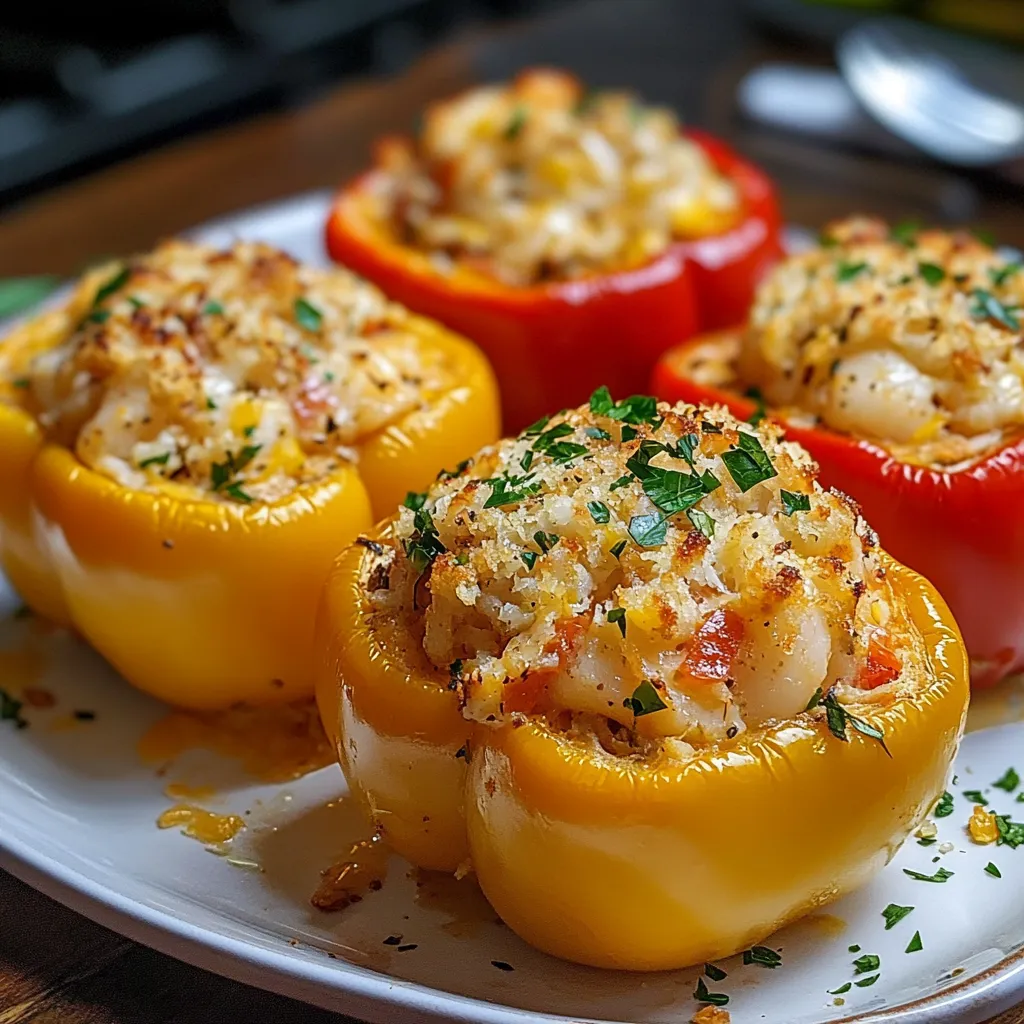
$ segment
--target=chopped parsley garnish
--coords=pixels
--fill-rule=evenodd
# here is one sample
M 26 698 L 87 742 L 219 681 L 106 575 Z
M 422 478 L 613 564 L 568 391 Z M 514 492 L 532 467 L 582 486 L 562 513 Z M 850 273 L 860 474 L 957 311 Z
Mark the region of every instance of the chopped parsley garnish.
M 820 704 L 823 696 L 823 690 L 821 686 L 819 686 L 809 700 L 804 709 L 805 712 L 813 709 Z
M 144 459 L 138 463 L 138 468 L 143 469 L 153 465 L 166 465 L 170 457 L 170 451 Z
M 425 505 L 427 497 L 427 492 L 413 492 L 409 491 L 402 503 L 404 507 L 411 509 L 415 511 L 421 509 Z
M 754 426 L 760 423 L 767 416 L 767 409 L 761 391 L 755 387 L 751 387 L 744 393 L 745 397 L 749 398 L 755 402 L 755 411 L 747 418 L 747 422 Z
M 492 960 L 490 964 L 496 968 L 503 971 L 508 972 L 514 971 L 514 967 L 506 961 L 496 960 Z
M 938 801 L 933 811 L 935 818 L 941 818 L 949 816 L 954 812 L 954 799 L 951 793 L 945 791 Z
M 756 945 L 743 952 L 742 958 L 745 965 L 758 965 L 770 969 L 774 969 L 782 965 L 782 958 L 779 953 L 765 946 Z
M 917 844 L 926 847 L 933 845 L 937 842 L 937 839 L 934 837 L 925 836 L 917 839 Z
M 447 481 L 459 477 L 469 467 L 471 459 L 464 459 L 456 465 L 454 469 L 450 471 L 446 469 L 441 469 L 437 475 L 436 479 L 440 481 Z
M 984 796 L 980 790 L 975 790 L 963 790 L 961 795 L 973 803 L 985 806 L 989 803 L 988 799 Z
M 990 861 L 986 866 L 984 870 L 989 874 L 996 878 L 1001 878 L 1002 876 L 998 867 Z
M 535 452 L 531 449 L 528 449 L 525 453 L 520 461 L 520 466 L 524 472 L 528 472 L 532 464 Z
M 226 461 L 222 463 L 212 463 L 211 468 L 211 479 L 212 489 L 216 492 L 221 492 L 234 499 L 243 503 L 249 503 L 254 499 L 242 489 L 242 485 L 232 479 L 251 462 L 261 449 L 262 445 L 247 445 L 242 448 L 238 455 L 228 452 Z
M 907 246 L 914 246 L 916 243 L 916 236 L 921 229 L 921 222 L 914 220 L 906 220 L 892 226 L 890 233 L 890 239 Z
M 548 533 L 538 530 L 533 536 L 534 541 L 536 542 L 542 553 L 546 554 L 558 541 L 558 535 L 552 533 Z
M 855 985 L 862 988 L 869 987 L 876 983 L 880 976 L 878 973 L 867 978 L 854 982 Z
M 602 385 L 590 397 L 590 409 L 593 414 L 635 425 L 656 423 L 657 419 L 657 401 L 653 396 L 635 395 L 614 403 L 607 387 Z
M 677 443 L 674 449 L 667 445 L 665 449 L 677 458 L 683 458 L 693 469 L 694 463 L 694 454 L 699 444 L 699 437 L 695 434 L 689 433 L 682 436 Z
M 1004 285 L 1008 278 L 1021 271 L 1024 266 L 1021 262 L 1011 262 L 999 268 L 990 268 L 989 275 L 993 283 L 997 286 Z
M 717 1006 L 723 1006 L 729 1003 L 729 997 L 726 993 L 709 992 L 703 978 L 699 976 L 693 997 L 696 1001 L 711 1004 Z
M 706 421 L 701 421 L 701 432 L 707 434 L 722 434 L 722 428 L 705 420 Z
M 204 305 L 202 312 L 206 315 L 224 315 L 224 308 L 221 303 L 211 300 Z
M 1008 815 L 994 815 L 995 821 L 999 835 L 997 845 L 1009 845 L 1013 850 L 1024 843 L 1024 823 L 1015 822 L 1010 819 Z
M 757 484 L 774 477 L 778 474 L 757 437 L 744 431 L 739 433 L 739 447 L 730 449 L 722 454 L 721 458 L 737 486 L 745 493 Z
M 668 516 L 685 511 L 698 503 L 708 492 L 703 479 L 695 474 L 679 472 L 658 467 L 645 466 L 641 478 L 644 491 L 654 504 Z
M 991 320 L 1012 331 L 1019 331 L 1021 327 L 1015 308 L 1008 307 L 989 291 L 979 288 L 974 288 L 972 294 L 974 300 L 969 312 L 975 319 L 986 320 Z
M 567 463 L 580 456 L 587 454 L 588 450 L 585 446 L 571 442 L 560 442 L 550 446 L 545 453 L 557 463 Z
M 918 265 L 918 272 L 928 285 L 934 286 L 938 285 L 944 280 L 946 275 L 945 271 L 941 266 L 927 262 L 920 262 Z
M 599 524 L 605 524 L 609 522 L 610 518 L 610 512 L 607 506 L 602 502 L 596 500 L 588 502 L 587 506 L 593 520 Z
M 597 440 L 610 440 L 611 436 L 608 432 L 598 427 L 589 426 L 583 429 L 587 437 Z
M 527 437 L 534 436 L 541 434 L 550 420 L 551 416 L 544 416 L 526 428 L 523 432 L 523 436 Z
M 646 514 L 632 517 L 628 525 L 628 531 L 635 542 L 642 547 L 657 547 L 664 543 L 667 535 L 667 523 L 666 519 L 656 514 Z
M 1009 793 L 1017 789 L 1020 783 L 1020 777 L 1017 771 L 1013 767 L 1009 767 L 1000 779 L 993 783 L 993 787 L 1001 789 Z
M 861 946 L 856 944 L 848 946 L 848 952 L 852 953 L 856 953 L 861 951 Z
M 30 387 L 30 379 L 27 377 L 20 377 L 15 379 L 11 382 L 13 387 L 20 389 L 26 389 Z
M 410 538 L 403 541 L 403 548 L 407 557 L 417 573 L 421 574 L 429 568 L 437 556 L 446 552 L 446 548 L 439 538 L 437 530 L 430 513 L 425 506 L 427 494 L 423 493 L 408 492 L 403 504 L 414 511 L 414 531 Z
M 211 397 L 207 397 L 206 402 L 206 406 L 207 410 L 215 410 L 218 408 L 215 402 Z
M 92 308 L 94 309 L 100 305 L 108 298 L 119 290 L 127 283 L 131 276 L 131 269 L 126 266 L 120 269 L 111 276 L 106 282 L 99 287 L 93 299 Z
M 524 128 L 527 120 L 527 109 L 522 105 L 517 105 L 514 109 L 503 133 L 504 138 L 509 141 L 513 141 L 520 135 Z
M 522 552 L 520 557 L 526 566 L 528 570 L 532 571 L 538 558 L 540 557 L 538 553 L 528 549 Z
M 971 234 L 979 241 L 992 249 L 996 244 L 996 240 L 994 234 L 987 229 L 980 227 L 971 228 Z
M 547 450 L 559 439 L 565 437 L 574 433 L 574 428 L 569 423 L 563 422 L 539 433 L 533 445 L 533 450 L 537 452 L 543 452 Z
M 492 508 L 517 503 L 540 490 L 542 484 L 533 480 L 531 475 L 523 476 L 508 475 L 501 477 L 489 479 L 482 481 L 492 487 L 492 492 L 484 504 L 484 508 Z
M 882 911 L 882 915 L 885 920 L 885 930 L 889 930 L 896 924 L 911 913 L 915 908 L 911 906 L 902 906 L 891 903 Z
M 837 265 L 836 274 L 836 280 L 841 283 L 851 281 L 867 269 L 867 263 L 862 261 L 854 263 L 841 260 Z
M 251 424 L 243 428 L 243 435 L 247 438 L 251 438 L 255 432 L 256 428 L 256 424 Z
M 633 479 L 632 475 L 628 474 L 619 478 L 609 486 L 609 491 L 613 491 L 628 485 Z
M 853 961 L 853 966 L 855 970 L 855 974 L 863 974 L 878 971 L 880 967 L 880 956 L 873 954 L 864 954 Z
M 626 636 L 626 621 L 624 608 L 619 607 L 608 610 L 607 617 L 607 621 L 618 625 L 623 638 Z
M 314 333 L 321 331 L 323 318 L 321 311 L 301 295 L 294 300 L 294 315 L 298 324 L 307 331 Z
M 95 310 L 89 314 L 86 318 L 87 321 L 99 324 L 105 323 L 111 317 L 111 310 L 101 309 L 99 310 Z
M 699 509 L 694 508 L 687 511 L 686 515 L 692 525 L 706 537 L 709 539 L 713 538 L 715 533 L 715 520 L 708 514 Z
M 667 708 L 667 704 L 663 701 L 658 692 L 650 681 L 644 680 L 636 688 L 631 696 L 624 699 L 623 706 L 631 710 L 636 718 L 651 714 Z
M 927 875 L 910 869 L 904 868 L 903 873 L 916 880 L 934 883 L 945 883 L 955 873 L 943 868 L 939 868 L 934 875 Z
M 627 546 L 627 541 L 623 539 L 618 542 L 611 548 L 609 553 L 618 559 Z
M 810 496 L 806 494 L 796 493 L 781 489 L 780 494 L 783 505 L 783 515 L 790 516 L 799 511 L 810 511 Z
M 914 935 L 905 950 L 905 953 L 911 953 L 923 950 L 923 946 L 919 930 L 915 931 Z
M 621 429 L 621 441 L 624 443 L 635 439 L 638 433 L 636 428 L 630 425 L 623 425 Z
M 23 702 L 15 698 L 4 690 L 0 688 L 0 721 L 12 721 L 18 730 L 28 727 L 29 722 L 21 714 Z
M 820 702 L 825 709 L 828 726 L 833 735 L 844 741 L 849 741 L 846 730 L 848 725 L 863 735 L 878 741 L 887 754 L 891 757 L 884 740 L 884 733 L 879 729 L 848 711 L 838 700 L 834 693 L 830 691 Z
M 722 981 L 728 976 L 726 971 L 714 964 L 704 963 L 704 974 L 713 981 Z
M 842 995 L 850 991 L 853 982 L 847 982 L 835 990 L 829 990 L 829 994 L 836 995 Z
M 235 481 L 226 485 L 223 489 L 223 493 L 234 500 L 244 504 L 250 504 L 254 499 L 244 489 L 243 485 L 239 482 Z

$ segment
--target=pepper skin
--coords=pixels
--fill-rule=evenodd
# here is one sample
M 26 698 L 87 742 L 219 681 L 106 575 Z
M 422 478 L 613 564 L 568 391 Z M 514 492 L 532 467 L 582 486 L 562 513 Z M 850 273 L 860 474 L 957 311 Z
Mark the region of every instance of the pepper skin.
M 68 448 L 46 441 L 32 417 L 13 404 L 13 392 L 0 395 L 0 565 L 27 604 L 41 615 L 74 628 L 133 685 L 171 704 L 201 709 L 286 701 L 309 695 L 313 690 L 312 641 L 316 606 L 323 580 L 337 551 L 397 504 L 408 489 L 425 486 L 442 466 L 449 466 L 498 435 L 498 401 L 493 376 L 483 356 L 470 343 L 419 317 L 410 317 L 409 328 L 427 344 L 446 348 L 458 366 L 456 385 L 361 443 L 359 461 L 271 503 L 240 504 L 127 488 L 83 465 Z M 40 330 L 60 326 L 52 318 L 26 323 L 2 344 L 37 349 Z
M 878 444 L 821 428 L 786 426 L 787 436 L 805 447 L 820 464 L 822 484 L 840 489 L 857 500 L 888 551 L 932 581 L 950 605 L 962 631 L 970 657 L 972 685 L 987 687 L 1024 668 L 1024 520 L 1019 511 L 1024 500 L 1024 437 L 966 468 L 953 472 L 900 462 Z M 696 384 L 683 374 L 690 346 L 715 340 L 713 336 L 697 338 L 666 354 L 655 368 L 651 388 L 660 399 L 725 404 L 739 418 L 749 418 L 756 406 L 733 392 Z M 719 336 L 731 341 L 730 332 Z
M 781 256 L 779 209 L 770 179 L 720 141 L 692 130 L 688 134 L 705 150 L 718 170 L 735 183 L 744 207 L 740 222 L 724 233 L 675 243 L 647 265 L 583 279 L 517 289 L 459 265 L 450 273 L 440 274 L 427 254 L 399 243 L 367 214 L 367 194 L 374 172 L 368 172 L 344 188 L 336 199 L 326 226 L 326 245 L 332 258 L 362 274 L 398 301 L 476 341 L 490 359 L 501 382 L 505 429 L 514 432 L 554 409 L 576 405 L 607 380 L 615 380 L 617 392 L 628 393 L 645 388 L 650 368 L 663 351 L 697 331 L 738 323 L 745 317 L 758 279 Z
M 866 716 L 885 736 L 891 759 L 877 742 L 851 730 L 847 743 L 830 734 L 825 720 L 804 716 L 752 731 L 725 750 L 712 748 L 683 764 L 595 755 L 591 746 L 554 734 L 536 717 L 494 728 L 467 722 L 441 675 L 367 614 L 364 548 L 354 547 L 341 555 L 324 591 L 316 642 L 322 654 L 317 698 L 351 788 L 392 846 L 419 866 L 448 870 L 471 863 L 486 896 L 503 920 L 524 939 L 547 953 L 590 965 L 631 970 L 671 969 L 732 954 L 859 885 L 889 860 L 941 792 L 961 734 L 968 697 L 965 654 L 955 622 L 931 583 L 883 555 L 883 562 L 927 640 L 929 682 L 917 693 Z

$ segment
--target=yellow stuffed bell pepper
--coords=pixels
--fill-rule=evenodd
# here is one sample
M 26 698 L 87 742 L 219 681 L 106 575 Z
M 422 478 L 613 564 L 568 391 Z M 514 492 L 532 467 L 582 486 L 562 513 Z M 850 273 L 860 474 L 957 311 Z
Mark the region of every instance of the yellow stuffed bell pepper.
M 392 847 L 423 868 L 472 869 L 496 911 L 521 937 L 546 952 L 589 965 L 632 970 L 670 969 L 732 954 L 861 884 L 890 859 L 942 792 L 961 736 L 968 697 L 966 659 L 957 626 L 931 584 L 885 555 L 849 500 L 818 485 L 807 453 L 779 442 L 776 427 L 745 425 L 718 409 L 611 401 L 603 391 L 590 403 L 483 454 L 457 478 L 442 481 L 337 559 L 317 619 L 318 700 L 351 788 Z
M 35 612 L 76 629 L 135 686 L 175 705 L 209 709 L 294 699 L 312 693 L 311 643 L 317 598 L 334 554 L 404 495 L 497 434 L 497 395 L 488 364 L 471 344 L 428 321 L 408 314 L 342 271 L 316 272 L 265 246 L 240 245 L 226 254 L 175 241 L 122 267 L 87 277 L 65 306 L 25 323 L 0 344 L 0 563 L 14 586 Z M 424 375 L 398 396 L 380 386 L 389 371 L 407 375 L 418 366 Z M 375 376 L 360 392 L 362 366 Z M 361 332 L 353 308 L 368 318 Z

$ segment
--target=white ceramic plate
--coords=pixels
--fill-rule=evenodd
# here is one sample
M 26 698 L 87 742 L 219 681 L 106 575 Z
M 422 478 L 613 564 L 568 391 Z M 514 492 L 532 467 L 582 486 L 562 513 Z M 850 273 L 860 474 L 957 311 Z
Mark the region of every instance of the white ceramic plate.
M 18 602 L 0 581 L 0 685 L 16 694 L 25 684 L 43 687 L 58 697 L 54 710 L 27 710 L 32 727 L 19 731 L 0 721 L 0 865 L 72 908 L 136 940 L 206 969 L 354 1016 L 393 1023 L 449 1020 L 507 1024 L 549 1019 L 680 1024 L 699 1008 L 692 998 L 698 970 L 639 975 L 602 972 L 556 961 L 527 947 L 498 922 L 471 884 L 416 883 L 405 863 L 393 858 L 384 888 L 338 915 L 325 915 L 308 905 L 320 871 L 366 832 L 335 768 L 328 768 L 285 786 L 256 786 L 226 763 L 190 755 L 162 779 L 138 759 L 135 744 L 165 709 L 129 689 L 99 658 L 72 636 L 13 613 Z M 912 840 L 871 886 L 768 941 L 784 958 L 777 971 L 725 960 L 728 978 L 707 987 L 728 994 L 733 1024 L 903 1021 L 914 1024 L 982 1021 L 1024 998 L 1024 849 L 974 846 L 962 830 L 972 805 L 961 790 L 983 789 L 996 809 L 1024 818 L 1024 805 L 990 784 L 1015 762 L 1024 773 L 1024 688 L 1010 686 L 974 710 L 988 728 L 968 736 L 958 759 L 954 814 L 939 821 L 939 843 L 924 848 Z M 234 858 L 260 863 L 262 872 L 237 867 L 177 832 L 157 830 L 155 820 L 170 803 L 162 789 L 169 780 L 208 778 L 214 772 L 219 796 L 209 807 L 245 816 L 248 827 L 234 843 Z M 324 261 L 320 237 L 327 197 L 318 193 L 206 227 L 200 234 L 219 243 L 237 235 L 264 238 L 307 260 Z M 856 978 L 851 961 L 864 953 L 881 956 L 878 982 L 834 996 L 829 992 Z M 888 932 L 880 911 L 891 902 L 916 909 Z M 912 880 L 902 868 L 931 873 L 941 866 L 955 873 L 944 885 Z M 829 805 L 810 809 L 824 829 L 844 809 L 842 792 Z M 95 711 L 95 720 L 57 729 L 74 708 Z M 757 837 L 737 832 L 737 839 L 750 847 L 750 871 L 757 871 Z M 915 932 L 920 932 L 923 949 L 905 953 Z M 990 860 L 999 865 L 1001 880 L 983 870 Z M 405 950 L 383 941 L 398 935 Z

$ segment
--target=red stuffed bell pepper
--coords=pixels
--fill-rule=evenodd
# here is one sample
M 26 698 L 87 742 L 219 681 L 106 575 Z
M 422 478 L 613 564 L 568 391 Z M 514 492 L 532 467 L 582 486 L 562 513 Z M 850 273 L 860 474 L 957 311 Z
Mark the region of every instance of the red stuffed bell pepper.
M 738 323 L 744 318 L 758 277 L 780 256 L 780 215 L 768 178 L 721 142 L 699 132 L 682 133 L 671 112 L 642 106 L 624 93 L 586 94 L 578 81 L 560 72 L 534 70 L 520 75 L 511 85 L 477 88 L 430 109 L 418 140 L 388 139 L 378 148 L 377 165 L 338 194 L 326 228 L 330 256 L 367 277 L 400 302 L 474 338 L 492 360 L 502 388 L 506 429 L 516 430 L 552 410 L 579 403 L 598 386 L 611 380 L 620 394 L 643 390 L 657 356 L 696 331 Z
M 808 449 L 821 465 L 822 482 L 853 495 L 893 556 L 929 578 L 946 598 L 964 634 L 975 686 L 987 686 L 1024 667 L 1024 316 L 1024 270 L 967 234 L 891 229 L 877 221 L 853 219 L 830 227 L 821 247 L 786 260 L 760 287 L 747 328 L 691 339 L 663 357 L 654 371 L 652 388 L 667 401 L 721 402 L 741 417 L 757 416 L 765 407 L 787 424 L 787 435 Z

